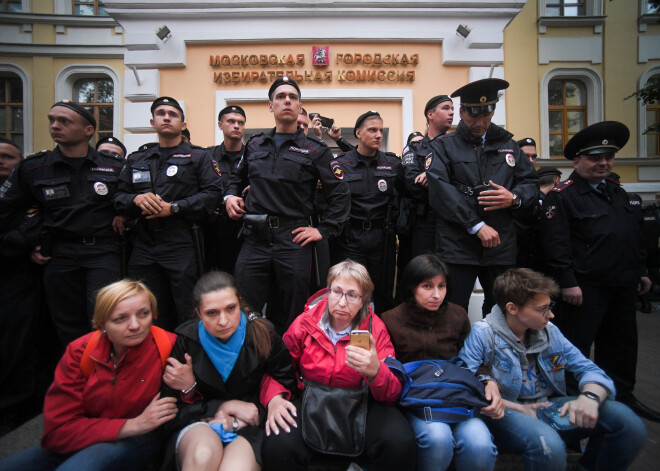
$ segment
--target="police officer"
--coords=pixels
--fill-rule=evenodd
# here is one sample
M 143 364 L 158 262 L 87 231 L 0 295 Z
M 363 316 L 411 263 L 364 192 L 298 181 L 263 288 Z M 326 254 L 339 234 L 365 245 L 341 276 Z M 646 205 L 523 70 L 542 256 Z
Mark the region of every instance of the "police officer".
M 645 293 L 651 285 L 646 273 L 640 229 L 641 221 L 639 202 L 608 177 L 612 169 L 615 153 L 625 145 L 629 138 L 629 130 L 624 124 L 614 121 L 604 121 L 590 126 L 574 135 L 564 149 L 565 158 L 573 161 L 574 170 L 568 179 L 551 191 L 544 200 L 541 218 L 541 237 L 545 250 L 545 261 L 560 285 L 562 299 L 557 322 L 568 339 L 588 357 L 595 342 L 594 360 L 615 382 L 618 401 L 625 403 L 642 416 L 657 421 L 660 415 L 637 400 L 633 394 L 637 361 L 637 333 L 635 295 Z
M 222 191 L 219 168 L 207 150 L 185 143 L 181 137 L 181 131 L 186 127 L 184 113 L 179 103 L 172 97 L 161 97 L 153 101 L 151 125 L 158 134 L 158 144 L 129 155 L 120 176 L 119 186 L 114 202 L 116 209 L 128 218 L 134 228 L 135 236 L 132 240 L 132 251 L 128 265 L 129 276 L 143 279 L 150 287 L 160 301 L 158 323 L 167 328 L 173 328 L 184 321 L 191 313 L 191 296 L 194 285 L 202 268 L 202 256 L 198 224 L 209 216 L 216 207 Z M 170 308 L 173 304 L 174 313 Z
M 127 151 L 124 145 L 120 140 L 113 136 L 109 136 L 99 140 L 96 146 L 96 151 L 113 154 L 120 156 L 123 160 L 126 157 Z
M 232 176 L 225 194 L 225 203 L 229 216 L 235 219 L 244 218 L 244 241 L 237 261 L 235 273 L 237 283 L 245 299 L 254 309 L 262 310 L 267 299 L 271 280 L 276 283 L 278 296 L 277 311 L 268 312 L 268 316 L 280 333 L 284 332 L 292 320 L 302 312 L 308 293 L 311 262 L 311 242 L 334 236 L 339 233 L 348 215 L 350 201 L 348 189 L 339 165 L 334 161 L 329 148 L 321 141 L 304 133 L 296 124 L 301 105 L 299 86 L 289 77 L 280 77 L 274 81 L 269 90 L 269 110 L 273 113 L 276 126 L 272 131 L 254 136 L 248 141 L 244 155 Z M 309 227 L 309 220 L 313 210 L 314 193 L 319 179 L 328 204 L 324 217 L 318 228 Z M 239 195 L 248 184 L 250 188 L 244 201 Z
M 112 203 L 123 161 L 115 155 L 101 154 L 89 146 L 89 140 L 95 131 L 96 123 L 91 113 L 77 103 L 62 101 L 53 105 L 48 114 L 50 135 L 57 145 L 54 150 L 37 153 L 20 162 L 0 191 L 0 230 L 5 233 L 16 220 L 16 214 L 23 215 L 28 208 L 37 207 L 43 219 L 43 228 L 40 244 L 33 249 L 32 258 L 35 262 L 44 265 L 44 287 L 49 310 L 60 340 L 63 345 L 90 331 L 96 291 L 119 277 L 119 251 L 114 228 L 115 213 Z
M 405 184 L 408 196 L 413 200 L 410 214 L 412 221 L 412 257 L 425 253 L 435 253 L 436 216 L 429 204 L 428 186 L 426 173 L 432 160 L 431 142 L 444 135 L 450 128 L 453 121 L 454 111 L 454 106 L 450 97 L 446 95 L 439 95 L 430 99 L 425 106 L 424 113 L 428 126 L 427 131 L 421 141 L 407 146 L 403 151 L 402 164 L 403 162 Z
M 240 222 L 228 217 L 221 197 L 218 202 L 218 206 L 209 220 L 204 226 L 205 258 L 207 269 L 218 269 L 233 274 L 235 265 L 241 244 L 238 235 L 241 226 Z M 218 127 L 223 132 L 224 140 L 220 145 L 208 148 L 221 170 L 221 179 L 225 189 L 228 185 L 230 176 L 243 155 L 245 147 L 242 140 L 244 136 L 246 120 L 245 111 L 239 105 L 228 105 L 218 113 Z
M 403 171 L 399 157 L 392 153 L 385 153 L 379 150 L 382 142 L 383 130 L 383 120 L 377 111 L 368 111 L 357 118 L 353 134 L 359 139 L 357 148 L 339 156 L 336 160 L 338 168 L 349 185 L 351 195 L 350 216 L 342 234 L 331 240 L 331 255 L 333 265 L 349 258 L 366 266 L 375 285 L 374 300 L 376 312 L 384 312 L 392 307 L 392 297 L 396 249 L 394 235 L 396 196 L 403 188 Z
M 537 179 L 533 166 L 512 139 L 512 134 L 491 122 L 498 98 L 498 91 L 508 87 L 508 82 L 498 79 L 484 79 L 465 85 L 450 95 L 461 99 L 460 120 L 456 133 L 445 135 L 432 142 L 433 156 L 427 172 L 430 202 L 438 217 L 437 226 L 438 251 L 449 266 L 452 282 L 449 300 L 467 309 L 475 280 L 479 276 L 485 297 L 483 309 L 484 314 L 489 312 L 494 302 L 492 295 L 492 283 L 497 275 L 516 262 L 516 236 L 512 214 L 524 204 L 537 202 L 538 196 Z
M 532 138 L 528 137 L 517 141 L 517 143 L 520 148 L 527 156 L 533 165 L 536 163 L 537 158 L 536 141 Z

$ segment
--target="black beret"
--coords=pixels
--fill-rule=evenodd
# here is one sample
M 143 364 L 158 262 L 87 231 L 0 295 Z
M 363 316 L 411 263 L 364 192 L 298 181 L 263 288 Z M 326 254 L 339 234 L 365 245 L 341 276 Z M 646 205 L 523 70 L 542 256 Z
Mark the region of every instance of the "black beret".
M 113 136 L 109 136 L 99 140 L 96 145 L 96 149 L 98 150 L 99 146 L 103 144 L 104 143 L 109 143 L 120 147 L 123 151 L 125 157 L 127 153 L 127 150 L 121 141 Z
M 272 94 L 279 86 L 284 85 L 288 85 L 292 86 L 297 90 L 300 98 L 301 93 L 300 89 L 297 83 L 292 79 L 286 76 L 280 77 L 275 80 L 271 86 L 268 93 L 268 97 L 272 100 Z
M 190 132 L 188 128 L 184 129 L 183 129 L 181 133 L 182 135 L 188 138 L 189 141 L 191 138 Z
M 171 97 L 163 96 L 158 98 L 151 104 L 151 109 L 152 116 L 156 108 L 162 105 L 168 105 L 173 107 L 177 109 L 181 112 L 182 117 L 182 121 L 185 121 L 185 117 L 184 112 L 177 100 Z
M 233 113 L 237 113 L 241 115 L 246 119 L 246 115 L 244 110 L 239 106 L 233 105 L 229 105 L 231 106 L 227 106 L 220 111 L 218 115 L 218 121 L 221 121 L 222 117 L 226 114 Z
M 407 139 L 407 144 L 409 145 L 412 139 L 418 136 L 422 137 L 425 135 L 418 131 L 411 132 Z
M 65 107 L 70 109 L 82 116 L 84 118 L 96 129 L 96 121 L 92 113 L 79 104 L 68 100 L 63 100 L 56 103 L 51 107 L 60 106 Z
M 439 95 L 430 99 L 427 103 L 424 110 L 424 116 L 427 117 L 427 113 L 436 106 L 441 103 L 447 101 L 452 101 L 450 97 L 446 95 Z
M 615 121 L 606 121 L 594 124 L 580 131 L 569 140 L 564 149 L 564 157 L 571 160 L 583 154 L 595 154 L 616 152 L 622 148 L 627 142 L 630 136 L 629 129 L 622 123 Z
M 528 146 L 532 146 L 536 147 L 536 143 L 534 139 L 529 137 L 517 141 L 517 145 L 520 147 Z
M 356 131 L 362 124 L 365 120 L 371 117 L 377 117 L 382 119 L 380 115 L 377 111 L 369 111 L 365 113 L 364 113 L 357 118 L 354 129 L 354 136 L 357 137 L 356 135 Z
M 498 101 L 498 92 L 509 87 L 509 83 L 505 80 L 494 78 L 489 78 L 472 82 L 458 89 L 451 94 L 451 97 L 460 97 L 461 102 L 461 106 L 484 106 L 494 104 Z
M 543 167 L 537 170 L 537 175 L 539 178 L 548 175 L 552 175 L 561 177 L 561 171 L 554 167 Z

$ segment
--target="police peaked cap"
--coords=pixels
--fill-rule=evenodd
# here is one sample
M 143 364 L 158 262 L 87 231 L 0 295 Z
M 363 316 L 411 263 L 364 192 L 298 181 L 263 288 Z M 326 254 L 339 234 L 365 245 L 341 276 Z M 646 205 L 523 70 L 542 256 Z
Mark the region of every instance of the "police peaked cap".
M 301 96 L 301 92 L 299 87 L 297 83 L 292 79 L 286 76 L 280 77 L 275 80 L 269 89 L 268 93 L 268 97 L 272 100 L 272 96 L 274 92 L 279 86 L 284 85 L 289 85 L 293 87 L 297 90 L 299 97 Z
M 447 95 L 439 95 L 430 99 L 427 103 L 424 110 L 424 116 L 427 117 L 428 112 L 439 104 L 448 101 L 452 101 L 450 97 Z
M 154 112 L 159 106 L 164 105 L 168 105 L 173 107 L 177 109 L 181 112 L 182 121 L 185 121 L 185 117 L 184 112 L 182 108 L 176 99 L 167 96 L 163 96 L 158 98 L 152 103 L 151 108 L 151 112 L 153 117 Z
M 109 136 L 99 140 L 96 145 L 96 149 L 98 150 L 99 146 L 103 144 L 103 143 L 107 143 L 115 145 L 119 147 L 123 150 L 124 154 L 125 157 L 127 153 L 127 150 L 124 145 L 120 140 L 113 136 Z
M 220 111 L 218 115 L 218 121 L 221 121 L 222 117 L 226 114 L 233 113 L 237 113 L 241 115 L 245 118 L 246 118 L 246 116 L 245 112 L 240 106 L 234 105 L 229 105 L 231 106 L 227 106 Z
M 95 119 L 92 113 L 79 104 L 68 100 L 63 100 L 54 104 L 51 108 L 58 106 L 69 108 L 84 118 L 96 129 L 97 124 Z
M 580 131 L 569 140 L 564 149 L 564 157 L 571 160 L 583 154 L 591 154 L 614 153 L 621 149 L 627 142 L 630 136 L 630 131 L 624 124 L 616 121 L 605 121 L 591 125 Z
M 533 146 L 536 147 L 536 143 L 534 139 L 529 137 L 527 138 L 526 138 L 519 140 L 516 142 L 519 147 L 529 146 Z
M 418 131 L 413 131 L 415 132 L 410 133 L 407 139 L 407 144 L 409 145 L 412 139 L 419 136 L 419 137 L 423 137 L 424 135 L 424 134 Z
M 458 89 L 451 94 L 452 98 L 460 96 L 461 106 L 472 106 L 476 107 L 494 104 L 498 101 L 498 92 L 509 87 L 509 83 L 505 80 L 494 78 L 488 78 L 469 83 Z
M 380 115 L 377 111 L 369 111 L 365 113 L 364 113 L 357 118 L 354 129 L 354 136 L 357 137 L 356 135 L 356 131 L 363 123 L 366 119 L 373 117 L 377 117 L 382 119 Z
M 554 167 L 553 167 L 547 166 L 549 167 L 543 167 L 539 169 L 536 171 L 537 175 L 539 178 L 545 176 L 552 175 L 561 177 L 561 171 Z

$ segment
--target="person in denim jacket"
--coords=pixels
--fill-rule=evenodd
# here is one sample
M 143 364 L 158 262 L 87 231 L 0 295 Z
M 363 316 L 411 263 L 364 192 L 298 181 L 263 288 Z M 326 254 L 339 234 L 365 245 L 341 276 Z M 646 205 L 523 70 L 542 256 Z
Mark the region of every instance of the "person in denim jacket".
M 473 372 L 483 364 L 490 367 L 499 386 L 506 408 L 505 417 L 499 420 L 484 418 L 491 431 L 500 452 L 522 454 L 524 470 L 564 470 L 566 466 L 565 443 L 574 443 L 585 437 L 591 437 L 576 469 L 599 470 L 626 470 L 642 449 L 646 440 L 646 430 L 642 421 L 625 405 L 614 401 L 615 389 L 612 380 L 563 336 L 559 329 L 549 321 L 553 318 L 551 297 L 559 294 L 559 289 L 555 282 L 530 269 L 519 268 L 509 270 L 498 277 L 494 285 L 494 294 L 497 304 L 488 316 L 474 325 L 459 355 Z M 554 403 L 563 404 L 559 416 L 547 423 L 537 418 L 537 411 Z M 572 373 L 579 383 L 580 394 L 576 397 L 566 397 L 565 371 Z

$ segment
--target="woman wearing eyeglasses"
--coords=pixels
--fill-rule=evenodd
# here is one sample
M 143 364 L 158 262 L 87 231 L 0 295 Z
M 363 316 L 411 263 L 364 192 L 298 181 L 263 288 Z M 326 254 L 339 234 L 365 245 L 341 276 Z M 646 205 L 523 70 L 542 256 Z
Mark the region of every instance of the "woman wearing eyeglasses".
M 374 286 L 365 267 L 353 261 L 347 260 L 331 267 L 328 276 L 328 288 L 319 292 L 309 300 L 304 311 L 292 324 L 284 336 L 284 341 L 290 351 L 296 372 L 302 379 L 342 388 L 357 388 L 365 381 L 374 400 L 369 401 L 364 452 L 353 460 L 373 470 L 389 470 L 416 469 L 416 448 L 411 428 L 403 414 L 393 405 L 398 401 L 403 386 L 382 360 L 389 355 L 394 357 L 394 349 L 384 324 L 370 309 L 369 302 Z M 288 402 L 279 395 L 277 382 L 262 385 L 262 403 L 267 404 L 271 401 L 281 402 L 281 407 L 269 407 L 263 461 L 269 469 L 305 470 L 315 452 L 303 441 L 300 420 L 301 399 L 292 400 L 297 414 L 291 414 Z M 350 345 L 350 331 L 355 330 L 368 330 L 371 324 L 370 350 Z M 302 381 L 298 388 L 304 388 Z
M 491 367 L 492 374 L 499 385 L 506 409 L 504 418 L 497 420 L 484 418 L 501 453 L 522 454 L 524 470 L 564 470 L 566 466 L 565 443 L 577 443 L 588 436 L 589 441 L 576 469 L 585 470 L 626 470 L 646 443 L 646 431 L 643 422 L 624 404 L 614 401 L 615 391 L 612 380 L 563 336 L 559 329 L 549 321 L 553 318 L 551 297 L 559 295 L 559 288 L 554 281 L 530 269 L 519 268 L 509 270 L 496 278 L 493 289 L 496 305 L 488 316 L 473 326 L 459 355 L 473 372 L 482 364 Z M 579 383 L 579 396 L 566 397 L 565 372 L 571 372 Z

